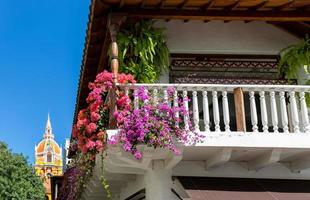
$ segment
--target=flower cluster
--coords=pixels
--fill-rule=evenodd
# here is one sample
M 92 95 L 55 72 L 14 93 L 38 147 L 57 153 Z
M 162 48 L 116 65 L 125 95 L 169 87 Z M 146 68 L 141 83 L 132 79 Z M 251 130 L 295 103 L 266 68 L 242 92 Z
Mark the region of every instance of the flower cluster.
M 194 131 L 191 122 L 188 120 L 184 121 L 184 117 L 190 115 L 184 106 L 184 102 L 189 100 L 186 98 L 178 98 L 178 106 L 173 106 L 169 104 L 170 100 L 163 100 L 166 99 L 159 96 L 164 94 L 159 94 L 156 98 L 152 97 L 144 87 L 140 87 L 133 95 L 135 103 L 126 95 L 121 96 L 117 101 L 118 109 L 114 114 L 120 130 L 118 134 L 111 143 L 121 143 L 124 150 L 133 154 L 137 160 L 142 158 L 142 154 L 137 147 L 142 144 L 156 148 L 166 148 L 172 151 L 176 154 L 179 154 L 177 143 L 179 142 L 183 144 L 197 142 L 200 136 Z M 174 88 L 168 88 L 168 94 L 174 93 Z M 137 106 L 133 106 L 134 103 Z
M 106 135 L 105 131 L 108 125 L 109 115 L 108 105 L 105 101 L 109 90 L 113 88 L 113 75 L 109 72 L 105 71 L 98 74 L 95 81 L 89 84 L 90 92 L 86 100 L 88 104 L 87 108 L 82 110 L 78 113 L 77 122 L 74 127 L 73 132 L 73 136 L 77 141 L 78 148 L 83 154 L 90 153 L 94 156 L 90 158 L 93 159 L 97 153 L 103 149 Z M 135 83 L 133 76 L 124 74 L 118 74 L 118 82 L 123 84 L 130 83 Z

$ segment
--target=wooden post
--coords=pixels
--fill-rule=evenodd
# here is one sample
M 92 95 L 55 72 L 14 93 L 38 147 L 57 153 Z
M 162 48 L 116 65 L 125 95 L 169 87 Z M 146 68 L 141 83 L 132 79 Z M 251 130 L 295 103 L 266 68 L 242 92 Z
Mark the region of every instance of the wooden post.
M 245 115 L 244 102 L 243 91 L 241 87 L 234 89 L 234 97 L 235 107 L 236 119 L 237 131 L 244 132 L 246 132 L 246 124 Z
M 111 41 L 111 68 L 113 75 L 113 81 L 115 85 L 117 82 L 117 78 L 119 66 L 118 55 L 117 35 L 117 34 L 121 25 L 126 18 L 126 16 L 119 14 L 115 14 L 111 13 L 109 16 L 108 21 L 108 28 L 110 33 Z
M 119 66 L 118 55 L 117 34 L 121 25 L 121 23 L 127 18 L 123 15 L 117 14 L 112 14 L 112 12 L 109 16 L 108 21 L 108 27 L 111 39 L 111 68 L 113 75 L 113 83 L 114 87 L 110 90 L 109 95 L 109 103 L 110 107 L 109 120 L 109 127 L 112 128 L 116 128 L 117 125 L 114 117 L 114 113 L 117 109 L 116 100 L 117 96 L 116 91 L 116 86 L 115 86 L 118 81 L 118 72 Z

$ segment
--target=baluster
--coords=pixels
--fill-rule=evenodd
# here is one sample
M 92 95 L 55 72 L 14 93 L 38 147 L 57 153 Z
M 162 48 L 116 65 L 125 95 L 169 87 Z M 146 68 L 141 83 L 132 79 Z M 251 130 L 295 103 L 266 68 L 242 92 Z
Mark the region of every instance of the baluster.
M 147 95 L 148 95 L 148 89 L 146 87 L 144 90 L 144 94 Z M 146 104 L 148 103 L 149 99 L 148 98 L 144 100 L 143 103 Z
M 295 92 L 293 91 L 291 91 L 290 94 L 290 104 L 292 121 L 293 128 L 295 133 L 298 133 L 299 131 L 299 119 L 297 105 L 295 96 Z
M 163 91 L 164 97 L 163 96 L 164 100 L 164 103 L 167 104 L 168 104 L 168 97 L 169 99 L 167 89 L 166 87 Z
M 275 96 L 275 92 L 273 91 L 269 93 L 270 95 L 271 112 L 271 113 L 273 128 L 274 132 L 277 133 L 278 133 L 278 115 L 276 101 Z
M 127 87 L 125 87 L 125 95 L 127 98 L 128 103 L 127 101 L 128 105 L 129 104 L 131 100 L 130 101 L 129 92 L 129 88 Z
M 300 98 L 301 114 L 302 124 L 304 132 L 309 132 L 310 130 L 309 124 L 308 111 L 305 98 L 305 92 L 300 92 Z
M 223 112 L 224 118 L 225 130 L 226 132 L 230 132 L 230 124 L 229 109 L 228 102 L 227 91 L 223 91 L 222 94 L 223 98 L 222 103 L 223 101 Z
M 187 92 L 185 89 L 183 92 L 183 102 L 186 113 L 185 112 L 184 118 L 185 130 L 189 130 L 189 124 L 188 122 L 189 118 L 189 114 L 188 101 Z
M 253 132 L 258 132 L 258 127 L 257 125 L 258 121 L 257 112 L 255 98 L 255 93 L 254 91 L 250 91 L 249 93 L 250 99 L 250 108 L 251 118 L 252 128 Z
M 195 131 L 199 131 L 199 110 L 198 106 L 197 91 L 193 91 L 193 119 Z
M 284 133 L 288 133 L 289 132 L 288 129 L 288 121 L 287 110 L 285 96 L 285 92 L 281 91 L 283 92 L 280 92 L 280 102 L 281 116 L 283 129 Z
M 177 110 L 179 106 L 178 99 L 178 92 L 179 91 L 175 90 L 173 96 L 173 106 L 176 110 L 175 114 L 175 118 L 179 119 L 179 111 Z M 176 128 L 177 127 L 179 127 L 179 123 L 177 120 L 175 123 Z
M 139 105 L 138 92 L 137 88 L 135 88 L 134 91 L 134 109 L 139 109 Z
M 216 132 L 220 132 L 220 127 L 219 123 L 220 125 L 219 109 L 218 102 L 217 91 L 213 91 L 212 93 L 213 99 L 213 113 L 214 117 L 215 129 Z
M 203 113 L 204 119 L 205 131 L 208 132 L 210 131 L 210 127 L 209 125 L 210 121 L 209 114 L 209 105 L 208 100 L 207 91 L 203 91 Z
M 264 91 L 260 91 L 259 93 L 260 97 L 260 101 L 261 113 L 261 119 L 263 127 L 263 129 L 262 127 L 264 133 L 268 133 L 268 121 L 267 110 L 266 106 L 265 93 Z
M 158 91 L 155 87 L 153 90 L 153 104 L 156 105 L 158 104 Z

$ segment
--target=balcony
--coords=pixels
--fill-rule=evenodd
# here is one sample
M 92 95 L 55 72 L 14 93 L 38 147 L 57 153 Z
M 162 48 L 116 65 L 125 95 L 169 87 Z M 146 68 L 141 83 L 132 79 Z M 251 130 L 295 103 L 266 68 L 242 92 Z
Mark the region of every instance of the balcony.
M 167 166 L 176 167 L 176 172 L 183 169 L 179 162 L 189 164 L 193 161 L 202 162 L 206 170 L 214 169 L 230 163 L 241 163 L 247 171 L 259 170 L 277 164 L 285 166 L 292 174 L 310 168 L 310 130 L 306 97 L 310 90 L 310 86 L 274 85 L 251 85 L 185 84 L 136 84 L 134 85 L 119 85 L 120 89 L 125 91 L 130 97 L 134 106 L 138 106 L 137 100 L 133 94 L 142 86 L 156 99 L 161 98 L 171 106 L 178 106 L 177 98 L 189 99 L 184 105 L 189 111 L 190 115 L 185 117 L 184 121 L 191 121 L 196 131 L 205 136 L 202 142 L 192 146 L 181 147 L 183 151 L 181 157 L 173 156 L 168 152 L 162 150 L 152 151 L 149 147 L 144 147 L 147 159 L 137 162 L 128 154 L 120 149 L 110 148 L 112 169 L 116 170 L 115 165 L 122 167 L 137 167 L 138 171 L 146 169 L 151 160 L 163 157 L 171 162 Z M 110 136 L 115 134 L 118 130 L 109 130 Z M 169 95 L 168 88 L 174 88 L 174 93 Z M 190 175 L 195 175 L 195 171 L 188 171 Z M 272 176 L 277 176 L 275 172 Z

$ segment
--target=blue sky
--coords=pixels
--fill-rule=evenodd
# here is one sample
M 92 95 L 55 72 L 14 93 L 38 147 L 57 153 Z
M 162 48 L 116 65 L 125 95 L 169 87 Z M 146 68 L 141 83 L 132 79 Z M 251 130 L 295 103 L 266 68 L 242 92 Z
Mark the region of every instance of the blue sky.
M 78 81 L 89 8 L 89 0 L 30 0 L 24 1 L 0 0 L 0 140 L 5 141 L 14 152 L 18 153 L 22 153 L 27 156 L 30 163 L 33 163 L 34 158 L 34 145 L 39 142 L 43 135 L 48 112 L 50 112 L 51 119 L 54 133 L 57 141 L 63 146 L 65 138 L 70 136 Z

